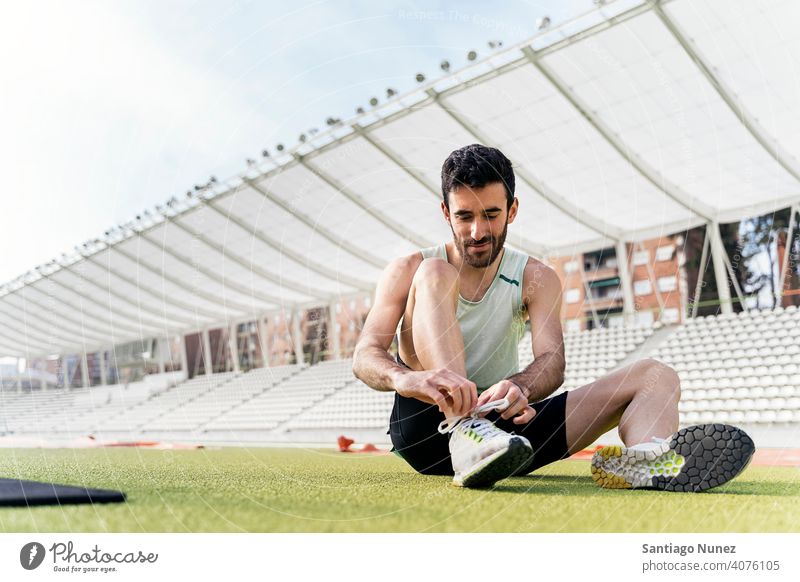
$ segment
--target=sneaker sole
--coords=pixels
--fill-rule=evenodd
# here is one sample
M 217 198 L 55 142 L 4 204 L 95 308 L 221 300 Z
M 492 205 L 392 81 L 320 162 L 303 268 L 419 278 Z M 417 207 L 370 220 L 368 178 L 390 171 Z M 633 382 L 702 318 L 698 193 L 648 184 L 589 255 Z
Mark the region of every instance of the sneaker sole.
M 509 440 L 508 447 L 497 452 L 483 460 L 479 465 L 466 475 L 456 475 L 453 481 L 453 485 L 459 487 L 486 487 L 510 476 L 529 460 L 532 454 L 532 448 L 520 438 L 514 437 Z
M 724 484 L 739 475 L 749 463 L 755 450 L 754 442 L 743 430 L 729 425 L 719 424 L 708 424 L 688 427 L 680 430 L 658 448 L 649 451 L 633 450 L 625 447 L 615 446 L 604 447 L 593 455 L 591 467 L 592 478 L 600 487 L 615 489 L 646 488 L 680 492 L 699 492 Z

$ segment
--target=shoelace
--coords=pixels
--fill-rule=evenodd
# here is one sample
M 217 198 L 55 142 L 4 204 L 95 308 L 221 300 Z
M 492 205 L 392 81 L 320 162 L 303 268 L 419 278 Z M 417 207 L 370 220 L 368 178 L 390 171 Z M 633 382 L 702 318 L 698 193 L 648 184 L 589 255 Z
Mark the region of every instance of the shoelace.
M 467 415 L 447 418 L 439 424 L 438 431 L 442 434 L 446 434 L 451 432 L 464 420 L 470 418 L 477 418 L 480 413 L 492 410 L 503 410 L 511 404 L 506 397 L 489 402 L 475 409 Z M 475 428 L 476 432 L 482 436 L 487 436 L 487 433 L 493 429 L 497 430 L 491 422 L 487 420 L 487 423 L 483 423 L 478 427 Z

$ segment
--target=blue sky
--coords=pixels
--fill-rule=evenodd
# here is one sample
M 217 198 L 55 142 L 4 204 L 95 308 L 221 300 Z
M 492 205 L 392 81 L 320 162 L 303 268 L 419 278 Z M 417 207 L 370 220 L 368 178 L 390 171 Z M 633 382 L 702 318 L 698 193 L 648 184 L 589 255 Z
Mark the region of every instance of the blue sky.
M 312 127 L 324 128 L 326 116 L 348 118 L 373 95 L 383 99 L 388 86 L 403 92 L 415 87 L 414 74 L 440 75 L 439 62 L 448 58 L 455 68 L 465 64 L 469 49 L 486 56 L 490 39 L 512 44 L 534 34 L 536 18 L 549 14 L 554 24 L 593 8 L 592 0 L 484 2 L 259 2 L 241 0 L 208 2 L 36 1 L 6 5 L 0 25 L 0 170 L 4 179 L 0 217 L 0 246 L 5 252 L 0 267 L 0 283 L 6 282 L 143 211 L 215 175 L 224 179 L 246 168 L 244 160 L 277 143 L 295 144 L 298 135 Z

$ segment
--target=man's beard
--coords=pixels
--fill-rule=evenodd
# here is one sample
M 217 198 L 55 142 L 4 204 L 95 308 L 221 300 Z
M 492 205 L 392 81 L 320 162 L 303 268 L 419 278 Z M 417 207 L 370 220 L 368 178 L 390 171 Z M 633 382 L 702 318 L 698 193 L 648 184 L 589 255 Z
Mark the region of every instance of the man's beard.
M 508 222 L 506 221 L 502 232 L 499 237 L 487 237 L 478 242 L 470 238 L 459 240 L 453 230 L 454 240 L 465 263 L 474 268 L 485 268 L 493 263 L 503 248 L 506 239 Z M 470 247 L 478 243 L 484 243 L 488 241 L 490 243 L 489 247 L 477 253 Z

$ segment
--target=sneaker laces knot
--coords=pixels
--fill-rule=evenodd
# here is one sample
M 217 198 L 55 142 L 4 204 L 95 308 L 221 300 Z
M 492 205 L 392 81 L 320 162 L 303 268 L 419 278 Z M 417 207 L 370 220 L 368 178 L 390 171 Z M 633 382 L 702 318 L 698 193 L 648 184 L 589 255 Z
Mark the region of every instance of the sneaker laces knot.
M 474 409 L 468 415 L 451 417 L 447 418 L 439 424 L 438 431 L 442 434 L 447 434 L 453 431 L 464 421 L 468 419 L 477 419 L 480 413 L 492 410 L 505 410 L 510 404 L 509 399 L 505 398 L 492 401 Z M 487 436 L 491 433 L 498 430 L 491 421 L 484 419 L 480 419 L 486 422 L 475 423 L 472 428 L 477 433 L 481 436 Z

